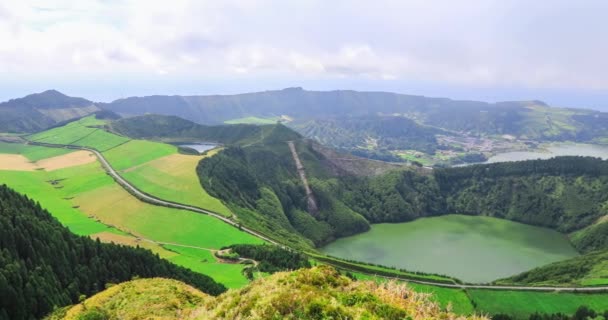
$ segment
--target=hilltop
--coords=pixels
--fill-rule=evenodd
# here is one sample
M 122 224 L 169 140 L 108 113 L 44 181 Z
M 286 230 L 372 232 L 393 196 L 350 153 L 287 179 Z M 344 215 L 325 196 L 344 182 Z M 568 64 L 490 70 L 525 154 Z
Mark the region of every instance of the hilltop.
M 82 117 L 101 110 L 92 102 L 83 98 L 69 97 L 55 90 L 48 90 L 41 93 L 34 94 L 0 103 L 0 132 L 13 132 L 18 133 L 33 132 L 45 129 L 63 122 Z
M 429 295 L 415 292 L 405 286 L 394 283 L 378 283 L 370 281 L 354 281 L 338 273 L 335 269 L 328 267 L 316 267 L 311 269 L 303 269 L 293 272 L 281 272 L 267 278 L 258 280 L 243 289 L 230 291 L 217 297 L 208 296 L 193 288 L 177 281 L 162 279 L 145 279 L 132 281 L 114 286 L 70 308 L 56 312 L 47 319 L 141 319 L 145 318 L 168 319 L 346 319 L 484 319 L 476 316 L 467 317 L 458 316 L 448 311 L 443 311 L 436 303 L 432 302 Z

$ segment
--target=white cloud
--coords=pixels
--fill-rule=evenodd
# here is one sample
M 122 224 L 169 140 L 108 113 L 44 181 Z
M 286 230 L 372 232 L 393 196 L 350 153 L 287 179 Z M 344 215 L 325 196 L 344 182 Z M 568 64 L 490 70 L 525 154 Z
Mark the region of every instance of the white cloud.
M 22 1 L 0 0 L 0 77 L 9 78 L 16 74 L 33 77 L 55 74 L 68 76 L 72 74 L 86 75 L 135 73 L 145 75 L 175 75 L 193 78 L 199 76 L 228 78 L 237 74 L 259 77 L 278 75 L 294 79 L 301 77 L 334 77 L 431 81 L 467 85 L 549 87 L 566 87 L 608 89 L 608 41 L 608 21 L 602 17 L 608 8 L 604 0 L 573 2 L 564 0 L 528 1 L 444 1 L 311 1 L 218 1 L 212 0 L 126 1 Z

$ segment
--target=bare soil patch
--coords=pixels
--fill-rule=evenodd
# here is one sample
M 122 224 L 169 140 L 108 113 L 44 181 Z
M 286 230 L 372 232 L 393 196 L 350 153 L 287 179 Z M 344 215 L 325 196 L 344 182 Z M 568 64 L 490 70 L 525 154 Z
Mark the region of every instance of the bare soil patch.
M 43 170 L 50 171 L 86 164 L 96 161 L 95 155 L 87 151 L 77 151 L 70 153 L 41 160 L 37 162 L 32 162 L 24 156 L 19 154 L 0 154 L 0 170 L 25 171 Z
M 0 170 L 28 171 L 33 171 L 39 168 L 38 166 L 22 155 L 16 154 L 0 154 Z
M 85 164 L 91 163 L 97 160 L 94 154 L 88 151 L 81 150 L 67 154 L 50 158 L 44 159 L 37 162 L 38 167 L 43 168 L 47 171 L 51 171 Z

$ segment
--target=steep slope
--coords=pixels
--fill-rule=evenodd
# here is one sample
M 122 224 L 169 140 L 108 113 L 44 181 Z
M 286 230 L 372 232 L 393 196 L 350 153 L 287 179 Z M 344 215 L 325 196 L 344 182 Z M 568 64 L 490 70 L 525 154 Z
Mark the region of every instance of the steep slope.
M 473 215 L 486 215 L 553 229 L 566 233 L 585 229 L 571 237 L 578 251 L 585 252 L 606 248 L 608 235 L 605 231 L 606 223 L 594 224 L 607 214 L 605 210 L 608 200 L 608 161 L 586 157 L 570 157 L 430 170 L 413 166 L 393 166 L 374 161 L 342 156 L 313 142 L 287 136 L 288 128 L 280 126 L 282 134 L 268 135 L 269 139 L 253 145 L 237 148 L 228 148 L 212 158 L 202 160 L 197 169 L 202 185 L 213 196 L 223 200 L 239 217 L 243 223 L 284 240 L 295 241 L 305 237 L 318 247 L 335 239 L 368 230 L 370 223 L 403 222 L 422 217 L 455 213 Z M 311 213 L 307 189 L 298 173 L 303 172 L 318 208 Z M 300 169 L 288 144 L 293 144 L 301 164 Z
M 287 115 L 295 120 L 294 125 L 311 119 L 342 118 L 346 116 L 358 117 L 373 115 L 393 115 L 406 116 L 424 124 L 450 130 L 475 134 L 509 134 L 530 139 L 569 140 L 587 141 L 608 135 L 608 116 L 604 113 L 589 110 L 553 108 L 539 101 L 533 101 L 488 103 L 476 101 L 461 101 L 442 98 L 433 98 L 384 92 L 362 92 L 343 90 L 322 92 L 318 91 L 307 91 L 300 88 L 290 88 L 282 90 L 230 95 L 192 96 L 162 96 L 134 97 L 118 100 L 102 106 L 118 113 L 134 115 L 149 113 L 175 115 L 204 124 L 218 124 L 228 120 L 252 116 L 266 118 Z
M 182 280 L 210 294 L 218 294 L 225 291 L 225 287 L 206 276 L 172 264 L 144 249 L 121 246 L 97 242 L 87 237 L 76 236 L 63 226 L 38 204 L 2 185 L 0 189 L 0 254 L 0 319 L 25 319 L 40 318 L 55 308 L 77 302 L 80 296 L 93 294 L 103 289 L 107 283 L 114 283 L 128 280 L 134 277 L 148 277 L 161 276 Z
M 608 284 L 608 250 L 596 251 L 577 257 L 567 260 L 554 263 L 531 270 L 509 278 L 496 281 L 497 283 L 510 284 L 535 285 L 553 285 L 557 284 L 562 285 L 604 285 Z
M 339 274 L 336 270 L 328 267 L 317 267 L 310 269 L 302 269 L 291 273 L 285 272 L 276 274 L 268 278 L 259 280 L 240 290 L 230 291 L 216 298 L 205 295 L 183 284 L 164 279 L 136 280 L 115 286 L 67 310 L 56 311 L 49 319 L 149 319 L 252 319 L 402 319 L 468 319 L 441 310 L 437 304 L 431 301 L 428 295 L 414 292 L 405 286 L 393 283 L 357 282 Z M 484 319 L 472 315 L 469 319 Z
M 18 133 L 27 132 L 36 132 L 50 127 L 62 122 L 81 117 L 95 112 L 100 110 L 94 103 L 82 98 L 69 97 L 55 90 L 49 90 L 41 93 L 32 94 L 22 98 L 15 99 L 0 103 L 0 132 L 14 132 Z

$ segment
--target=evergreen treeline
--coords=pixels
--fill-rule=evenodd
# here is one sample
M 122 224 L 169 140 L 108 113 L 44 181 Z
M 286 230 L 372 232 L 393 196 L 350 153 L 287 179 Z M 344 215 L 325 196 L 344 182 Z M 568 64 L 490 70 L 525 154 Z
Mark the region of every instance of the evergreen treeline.
M 307 257 L 301 253 L 289 251 L 273 245 L 260 245 L 239 244 L 228 247 L 234 252 L 238 253 L 239 256 L 259 261 L 258 268 L 260 272 L 274 273 L 280 271 L 294 270 L 311 267 L 310 263 Z
M 78 302 L 81 295 L 90 295 L 104 289 L 106 284 L 122 282 L 137 277 L 168 277 L 186 282 L 209 294 L 218 295 L 227 289 L 209 277 L 172 264 L 144 249 L 101 243 L 88 238 L 74 235 L 38 204 L 2 185 L 0 191 L 0 320 L 39 319 L 55 308 Z

